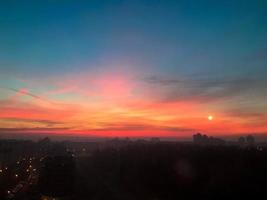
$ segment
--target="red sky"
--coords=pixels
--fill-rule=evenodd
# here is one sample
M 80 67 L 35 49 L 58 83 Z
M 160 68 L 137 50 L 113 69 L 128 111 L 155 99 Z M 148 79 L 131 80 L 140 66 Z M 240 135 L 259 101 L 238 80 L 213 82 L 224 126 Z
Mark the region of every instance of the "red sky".
M 265 133 L 267 129 L 265 122 L 267 118 L 264 110 L 260 110 L 260 104 L 254 107 L 250 105 L 237 103 L 239 96 L 202 95 L 196 95 L 190 90 L 194 82 L 190 80 L 177 81 L 173 80 L 162 80 L 154 78 L 142 79 L 135 75 L 128 73 L 116 73 L 111 72 L 102 74 L 97 73 L 69 74 L 59 78 L 54 77 L 39 79 L 18 80 L 25 87 L 17 88 L 1 88 L 2 94 L 0 109 L 0 126 L 2 132 L 19 133 L 29 133 L 70 134 L 88 136 L 115 137 L 128 137 L 148 137 L 152 136 L 167 137 L 189 137 L 196 132 L 201 132 L 213 135 L 223 135 L 249 133 Z M 179 95 L 172 96 L 175 91 L 179 90 Z M 208 116 L 213 116 L 213 120 L 209 120 Z M 175 84 L 175 90 L 171 87 Z M 213 88 L 211 84 L 208 88 Z

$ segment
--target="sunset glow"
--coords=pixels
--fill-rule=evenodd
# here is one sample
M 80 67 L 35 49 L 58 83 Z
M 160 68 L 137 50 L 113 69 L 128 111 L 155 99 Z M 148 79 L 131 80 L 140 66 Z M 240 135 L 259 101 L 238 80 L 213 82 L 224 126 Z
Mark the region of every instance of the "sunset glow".
M 244 114 L 228 110 L 232 105 L 223 100 L 214 99 L 211 96 L 206 103 L 199 99 L 195 98 L 193 94 L 184 100 L 179 98 L 171 100 L 163 100 L 161 96 L 169 93 L 163 94 L 166 87 L 158 85 L 155 89 L 152 83 L 140 82 L 143 80 L 135 77 L 128 77 L 124 75 L 119 76 L 111 74 L 101 77 L 89 73 L 85 75 L 61 79 L 57 78 L 53 80 L 50 76 L 50 82 L 36 82 L 29 79 L 25 82 L 21 81 L 24 86 L 16 91 L 5 88 L 1 88 L 2 94 L 5 94 L 1 104 L 0 122 L 1 130 L 5 132 L 21 132 L 40 133 L 45 132 L 53 134 L 72 134 L 98 136 L 106 137 L 125 136 L 157 136 L 170 137 L 186 136 L 198 131 L 217 134 L 238 133 L 242 133 L 248 131 L 253 127 L 253 131 L 261 133 L 266 130 L 265 124 L 261 124 L 256 120 L 260 117 L 266 119 L 265 115 Z M 202 117 L 208 111 L 213 111 L 219 118 L 215 121 L 213 115 L 208 115 L 208 120 L 213 122 L 212 124 L 208 123 Z M 38 88 L 53 88 L 44 90 L 38 93 Z M 35 89 L 30 89 L 30 84 Z M 187 88 L 181 89 L 186 92 Z
M 5 8 L 0 9 L 5 17 L 1 26 L 3 33 L 0 51 L 5 53 L 1 54 L 0 69 L 0 134 L 27 133 L 35 134 L 46 133 L 51 135 L 60 134 L 109 137 L 150 137 L 154 136 L 165 137 L 189 137 L 198 131 L 213 135 L 232 135 L 246 133 L 267 134 L 266 52 L 263 48 L 267 30 L 253 21 L 259 18 L 259 12 L 247 11 L 242 14 L 236 13 L 235 6 L 222 5 L 220 8 L 231 14 L 224 18 L 214 12 L 206 12 L 205 6 L 199 8 L 197 13 L 194 7 L 182 8 L 197 15 L 190 16 L 183 11 L 172 10 L 174 6 L 158 6 L 134 4 L 130 6 L 113 4 L 106 6 L 95 5 L 85 6 L 81 4 L 65 3 L 58 1 L 54 6 L 34 4 L 23 10 L 19 7 L 14 7 L 14 12 L 7 13 Z M 191 25 L 191 21 L 196 21 L 196 26 Z M 245 28 L 249 31 L 239 32 Z M 215 24 L 213 18 L 218 18 Z M 245 20 L 242 16 L 248 16 Z

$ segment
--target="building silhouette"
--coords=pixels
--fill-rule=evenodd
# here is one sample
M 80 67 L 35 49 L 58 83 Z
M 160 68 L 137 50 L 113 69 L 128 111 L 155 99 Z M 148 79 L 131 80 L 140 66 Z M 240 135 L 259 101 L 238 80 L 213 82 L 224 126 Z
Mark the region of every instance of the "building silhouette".
M 199 133 L 198 133 L 194 135 L 193 136 L 193 140 L 194 144 L 201 145 L 224 145 L 225 143 L 225 141 L 219 138 L 212 137 L 208 137 L 207 135 Z

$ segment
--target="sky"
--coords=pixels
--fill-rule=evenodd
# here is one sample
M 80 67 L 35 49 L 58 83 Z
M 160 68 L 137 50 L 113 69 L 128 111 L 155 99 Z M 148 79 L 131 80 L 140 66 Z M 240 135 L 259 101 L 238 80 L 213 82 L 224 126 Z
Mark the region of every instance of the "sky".
M 62 134 L 104 137 L 190 137 L 197 131 L 215 136 L 245 134 L 267 134 L 267 20 L 267 1 L 251 0 L 222 1 L 194 0 L 176 1 L 166 0 L 94 0 L 86 1 L 76 0 L 18 1 L 13 0 L 0 3 L 0 134 L 46 134 L 51 135 Z

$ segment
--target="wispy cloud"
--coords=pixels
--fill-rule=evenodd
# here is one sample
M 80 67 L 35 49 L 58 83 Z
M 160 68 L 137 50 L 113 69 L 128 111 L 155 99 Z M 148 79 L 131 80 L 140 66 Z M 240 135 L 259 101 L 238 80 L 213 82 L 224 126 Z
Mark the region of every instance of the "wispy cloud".
M 38 133 L 40 131 L 49 131 L 47 132 L 54 131 L 65 131 L 70 129 L 68 128 L 0 128 L 0 133 L 15 132 L 36 132 Z
M 28 90 L 24 89 L 20 89 L 20 90 L 12 88 L 5 87 L 4 89 L 5 89 L 21 94 L 26 95 L 39 100 L 45 100 L 41 97 L 36 95 L 29 92 Z
M 47 126 L 57 125 L 61 125 L 63 123 L 59 121 L 46 120 L 42 119 L 33 119 L 17 118 L 0 118 L 1 121 L 12 122 L 17 122 L 15 123 L 22 122 L 38 123 L 39 123 L 43 124 Z
M 97 129 L 89 129 L 92 130 L 106 130 L 128 131 L 126 130 L 130 131 L 147 130 L 153 131 L 154 130 L 174 131 L 178 133 L 181 132 L 191 132 L 195 131 L 194 129 L 190 128 L 174 126 L 162 125 L 153 125 L 138 123 L 125 123 L 122 122 L 118 123 L 104 123 L 102 124 L 103 128 Z

